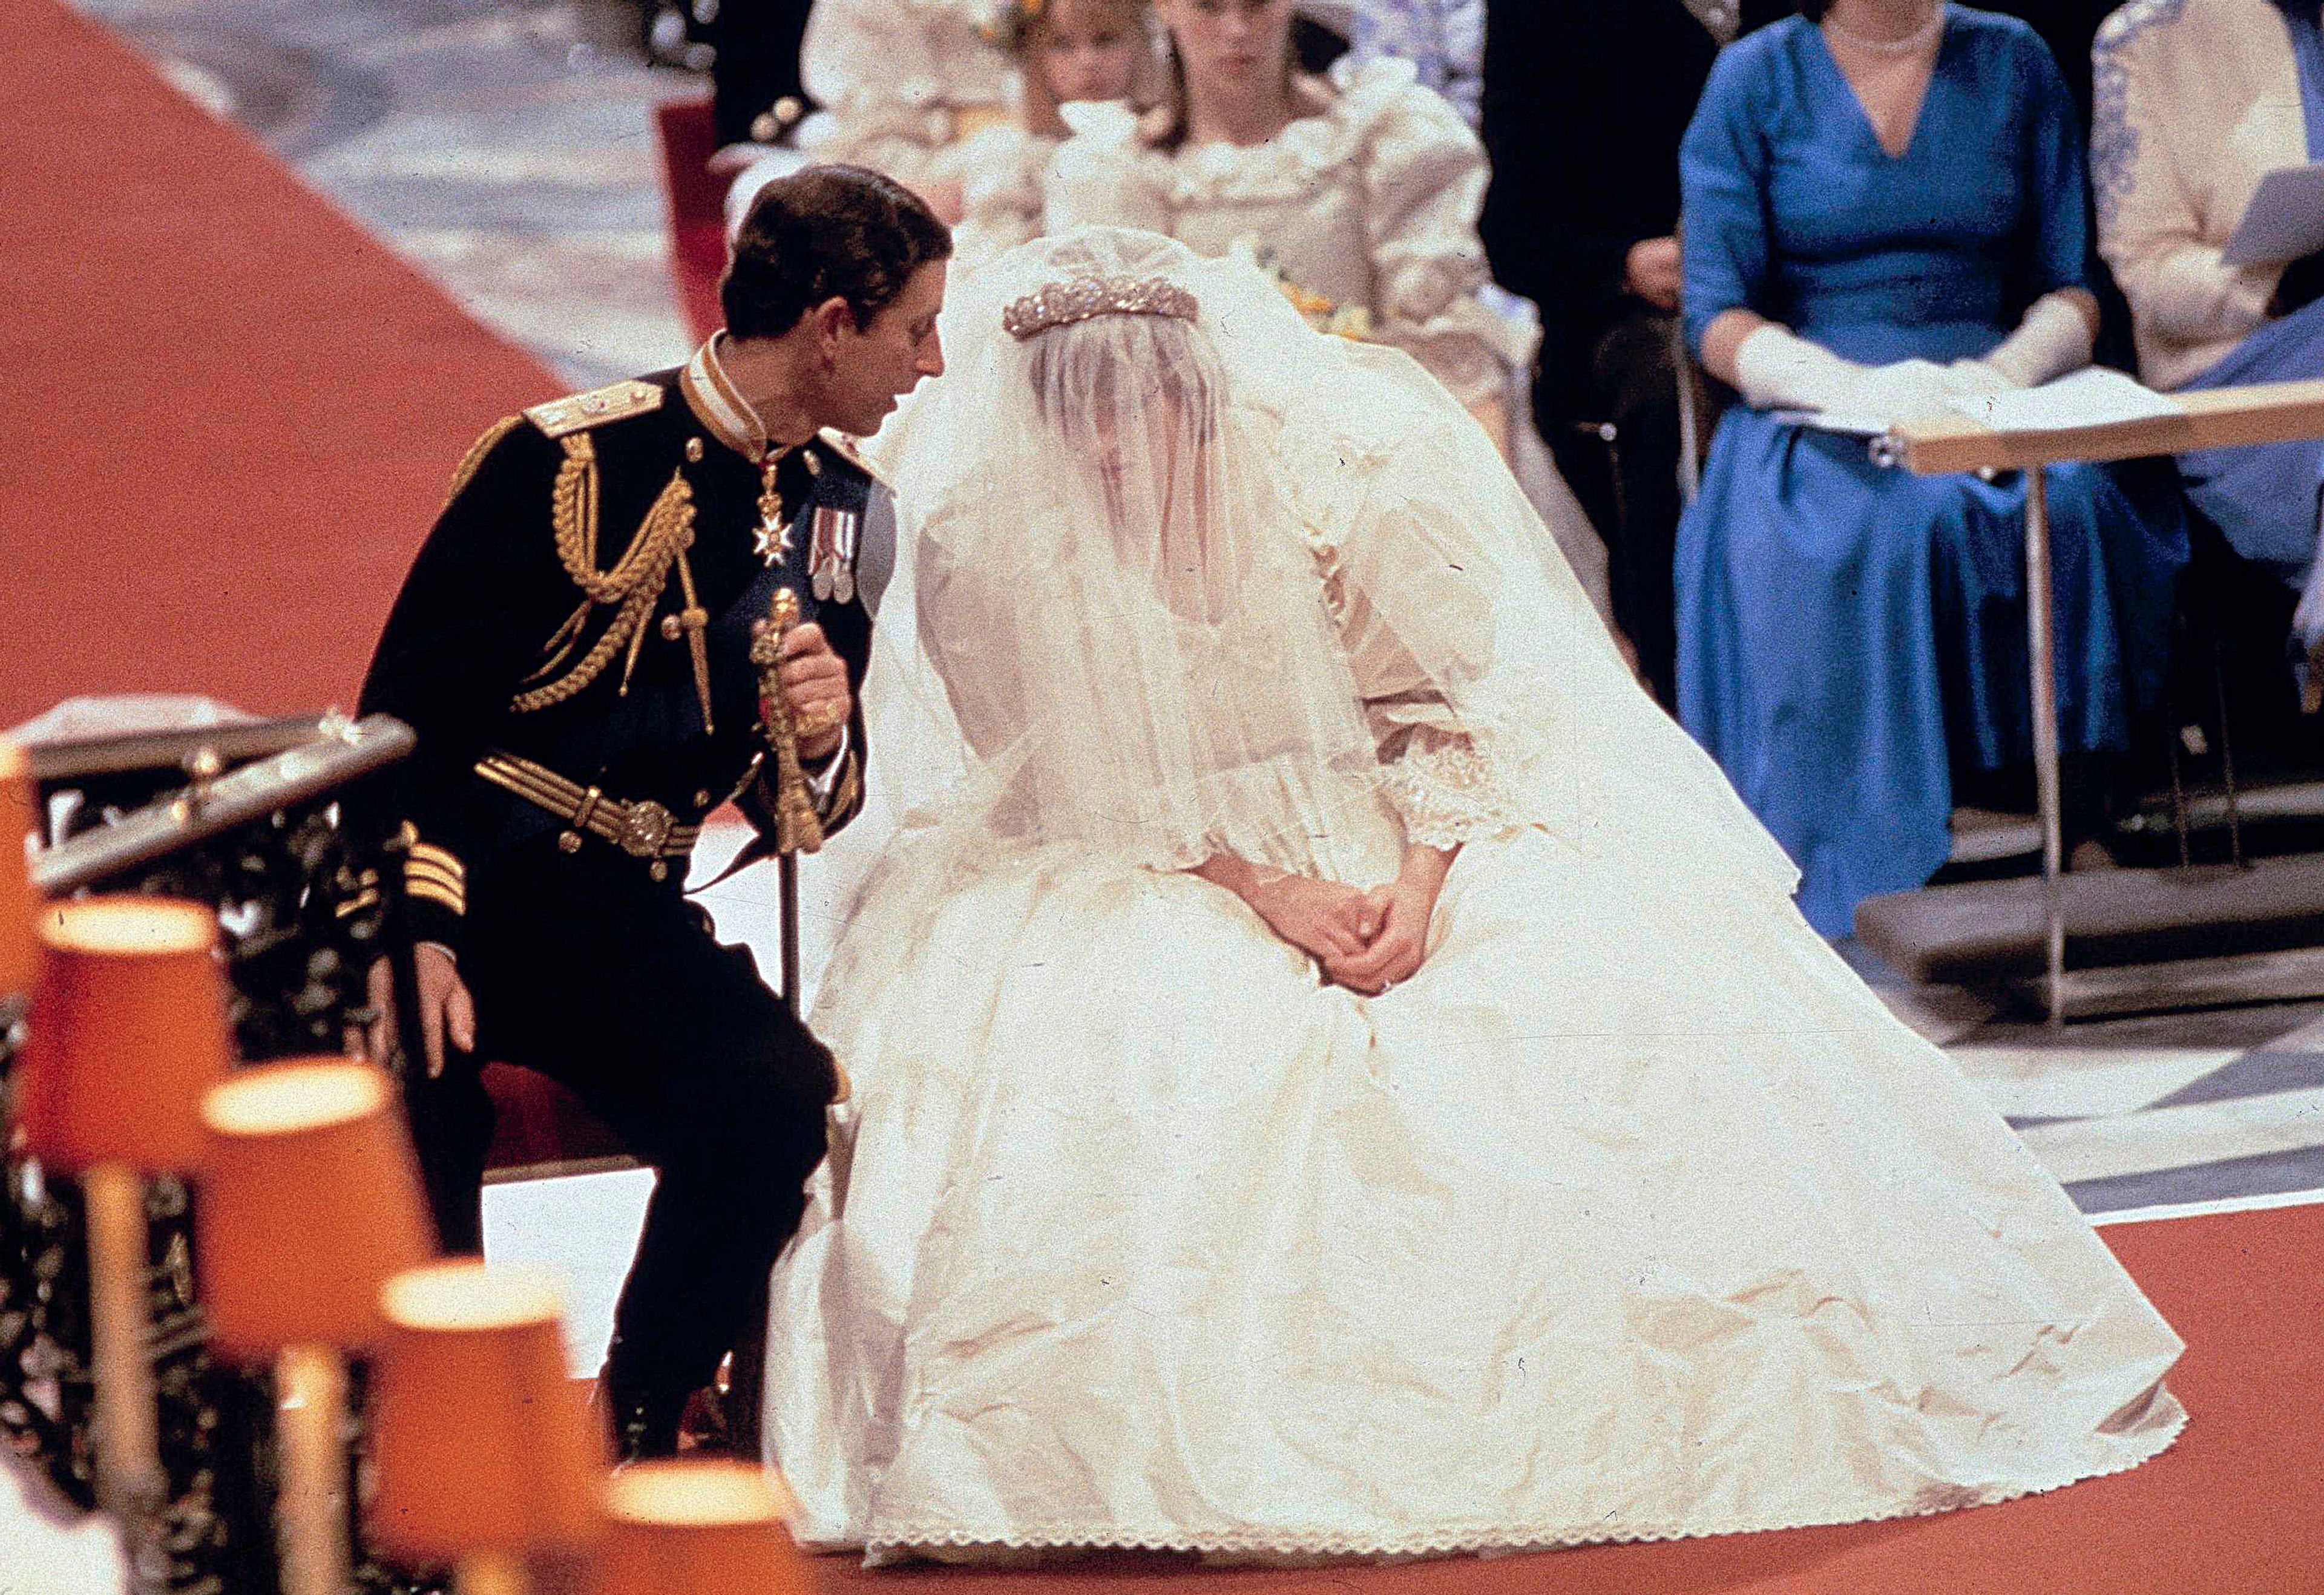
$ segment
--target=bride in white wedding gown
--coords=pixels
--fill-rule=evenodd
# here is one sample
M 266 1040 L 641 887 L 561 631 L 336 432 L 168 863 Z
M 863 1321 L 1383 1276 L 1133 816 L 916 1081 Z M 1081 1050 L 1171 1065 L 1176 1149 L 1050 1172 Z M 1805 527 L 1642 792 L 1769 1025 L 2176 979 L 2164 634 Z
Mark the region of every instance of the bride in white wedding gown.
M 2182 1348 L 2057 1186 L 1941 1056 L 1894 1020 L 1791 907 L 1792 871 L 1709 762 L 1636 685 L 1483 431 L 1405 355 L 1314 335 L 1253 271 L 1145 234 L 1091 229 L 1002 256 L 945 316 L 954 373 L 926 394 L 890 455 L 908 519 L 871 690 L 918 730 L 874 747 L 954 750 L 864 882 L 821 989 L 815 1023 L 855 1077 L 800 1238 L 776 1270 L 768 1443 L 801 1502 L 800 1539 L 890 1557 L 1093 1546 L 1169 1547 L 1245 1556 L 1413 1554 L 1676 1536 L 1873 1518 L 1996 1501 L 2135 1465 L 2168 1446 L 2185 1417 L 2161 1381 Z

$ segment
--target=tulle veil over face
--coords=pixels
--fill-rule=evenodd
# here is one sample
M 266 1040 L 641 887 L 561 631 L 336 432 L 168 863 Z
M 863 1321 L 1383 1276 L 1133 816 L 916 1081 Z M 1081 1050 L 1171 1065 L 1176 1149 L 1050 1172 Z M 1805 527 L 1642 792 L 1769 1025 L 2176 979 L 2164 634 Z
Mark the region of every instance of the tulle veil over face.
M 963 869 L 980 853 L 1065 845 L 1080 856 L 1173 870 L 1228 852 L 1266 866 L 1376 884 L 1381 850 L 1349 844 L 1381 825 L 1383 764 L 1402 728 L 1424 721 L 1465 736 L 1529 819 L 1582 837 L 1603 803 L 1642 802 L 1701 846 L 1724 839 L 1787 887 L 1790 871 L 1714 770 L 1628 678 L 1594 612 L 1489 439 L 1453 398 L 1401 352 L 1314 333 L 1257 269 L 1133 229 L 1086 228 L 1013 249 L 956 290 L 942 327 L 953 373 L 923 390 L 873 445 L 899 497 L 899 556 L 869 686 L 875 778 L 914 831 L 945 830 Z M 1091 280 L 1169 298 L 1181 313 L 1107 311 L 1011 333 L 1010 307 Z

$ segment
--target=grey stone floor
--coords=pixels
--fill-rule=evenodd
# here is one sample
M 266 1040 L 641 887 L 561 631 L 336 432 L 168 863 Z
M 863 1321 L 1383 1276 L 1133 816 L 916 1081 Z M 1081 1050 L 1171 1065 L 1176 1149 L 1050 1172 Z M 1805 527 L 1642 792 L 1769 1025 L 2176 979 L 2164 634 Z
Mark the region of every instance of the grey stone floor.
M 699 78 L 648 65 L 637 41 L 638 9 L 627 0 L 262 0 L 227 6 L 212 0 L 73 0 L 127 38 L 191 97 L 255 133 L 319 191 L 452 293 L 474 316 L 536 354 L 577 388 L 678 361 L 687 346 L 667 272 L 663 199 L 650 115 L 657 100 L 701 90 Z

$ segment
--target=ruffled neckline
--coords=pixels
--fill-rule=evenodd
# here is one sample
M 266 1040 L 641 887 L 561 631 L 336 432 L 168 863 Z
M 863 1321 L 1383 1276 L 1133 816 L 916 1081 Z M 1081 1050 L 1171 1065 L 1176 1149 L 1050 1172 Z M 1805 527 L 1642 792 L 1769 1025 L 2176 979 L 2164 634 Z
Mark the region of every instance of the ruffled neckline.
M 1332 104 L 1321 112 L 1295 119 L 1275 138 L 1253 146 L 1214 142 L 1168 151 L 1148 147 L 1140 138 L 1137 114 L 1120 102 L 1068 106 L 1061 109 L 1075 137 L 1114 147 L 1133 164 L 1162 180 L 1175 199 L 1276 197 L 1305 191 L 1318 179 L 1362 156 L 1379 126 L 1415 93 L 1431 93 L 1419 86 L 1414 63 L 1398 58 L 1380 58 L 1362 63 L 1338 62 L 1326 79 L 1336 92 Z

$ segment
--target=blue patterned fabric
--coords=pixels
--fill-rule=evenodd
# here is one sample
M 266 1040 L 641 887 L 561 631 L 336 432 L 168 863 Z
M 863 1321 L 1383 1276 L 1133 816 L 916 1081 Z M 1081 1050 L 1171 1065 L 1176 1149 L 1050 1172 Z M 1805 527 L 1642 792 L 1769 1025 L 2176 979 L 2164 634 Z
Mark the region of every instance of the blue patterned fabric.
M 1701 494 L 1681 525 L 1677 564 L 1680 716 L 1802 869 L 1801 907 L 1825 935 L 1847 935 L 1863 897 L 1922 884 L 1948 857 L 1954 763 L 1988 769 L 2030 758 L 2020 478 L 1915 477 L 1873 466 L 1862 439 L 1811 431 L 1738 405 L 1720 423 Z M 1797 17 L 1746 36 L 1720 60 L 1683 146 L 1686 327 L 1695 346 L 1720 312 L 1748 308 L 1868 365 L 1916 356 L 1938 362 L 1987 355 L 2042 293 L 2082 284 L 2088 226 L 2076 111 L 2054 60 L 2023 23 L 1955 5 L 1915 129 L 1903 156 L 1888 156 L 1815 26 Z M 2070 751 L 2124 749 L 2133 711 L 2158 693 L 2186 530 L 2167 475 L 2070 466 L 2050 473 L 2062 742 Z
M 2128 84 L 2119 54 L 2140 32 L 2177 19 L 2187 0 L 2130 0 L 2105 20 L 2093 43 L 2093 129 L 2091 149 L 2091 175 L 2100 214 L 2110 221 L 2116 203 L 2131 180 L 2140 134 L 2127 110 Z
M 1420 82 L 1445 96 L 1472 129 L 1480 124 L 1486 0 L 1367 0 L 1357 12 L 1352 52 L 1360 60 L 1387 56 L 1414 62 Z

